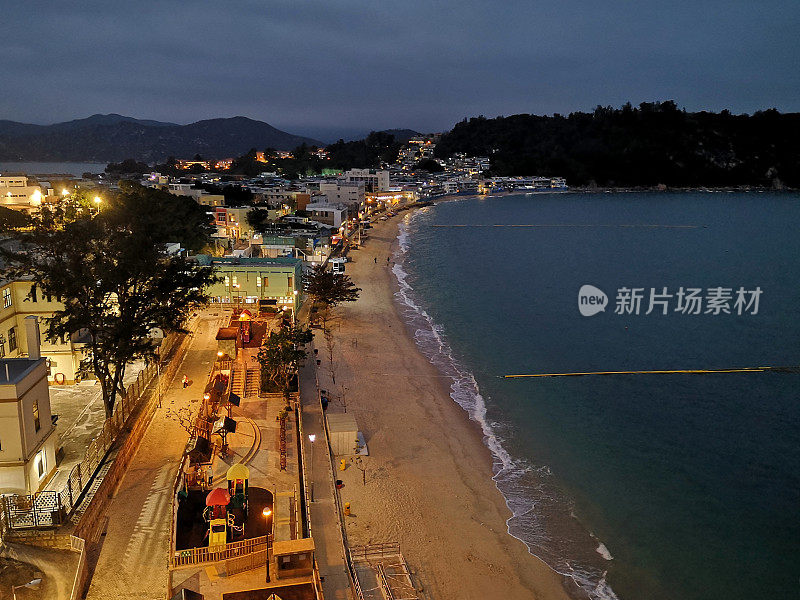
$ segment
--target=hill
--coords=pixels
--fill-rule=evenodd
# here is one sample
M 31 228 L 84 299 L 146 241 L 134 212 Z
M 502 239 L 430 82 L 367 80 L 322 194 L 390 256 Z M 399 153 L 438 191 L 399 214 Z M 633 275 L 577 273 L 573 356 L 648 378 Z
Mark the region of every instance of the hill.
M 599 107 L 592 113 L 577 112 L 566 116 L 541 116 L 526 114 L 490 119 L 479 117 L 460 122 L 442 138 L 436 149 L 436 156 L 447 157 L 457 152 L 490 157 L 492 173 L 498 175 L 549 175 L 566 177 L 569 185 L 585 185 L 593 182 L 602 186 L 650 186 L 660 184 L 679 187 L 759 185 L 800 187 L 800 113 L 782 114 L 773 109 L 749 115 L 734 115 L 727 111 L 691 113 L 678 109 L 673 101 L 661 103 L 644 103 L 635 108 L 628 104 L 619 109 Z
M 114 114 L 93 116 L 83 119 L 43 126 L 0 120 L 0 160 L 112 162 L 130 158 L 146 162 L 160 162 L 170 156 L 191 157 L 197 154 L 212 158 L 234 157 L 242 155 L 252 148 L 262 149 L 270 147 L 281 150 L 290 150 L 302 144 L 323 146 L 319 141 L 279 130 L 266 123 L 241 116 L 200 121 L 186 125 L 136 119 Z

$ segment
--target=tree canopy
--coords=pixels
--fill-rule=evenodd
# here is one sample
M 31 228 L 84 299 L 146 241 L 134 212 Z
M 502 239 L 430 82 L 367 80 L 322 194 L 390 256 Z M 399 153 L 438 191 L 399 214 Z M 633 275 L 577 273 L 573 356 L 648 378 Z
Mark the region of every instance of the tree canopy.
M 313 268 L 306 276 L 304 282 L 304 291 L 317 301 L 327 306 L 331 307 L 344 302 L 356 301 L 361 290 L 354 285 L 350 277 L 343 273 L 335 273 L 320 265 Z
M 100 210 L 85 210 L 81 206 L 51 209 L 45 207 L 31 230 L 18 234 L 20 249 L 6 254 L 10 264 L 9 275 L 30 277 L 42 294 L 60 297 L 64 307 L 46 321 L 46 335 L 51 339 L 66 337 L 80 331 L 88 332 L 94 372 L 100 383 L 107 415 L 112 414 L 127 365 L 136 360 L 154 356 L 154 347 L 149 335 L 154 328 L 181 332 L 190 309 L 207 301 L 205 288 L 216 279 L 210 267 L 201 267 L 183 256 L 166 254 L 165 246 L 168 242 L 200 240 L 204 230 L 196 231 L 197 223 L 193 212 L 182 198 L 136 185 L 125 184 L 120 193 L 104 201 Z
M 441 172 L 445 169 L 439 162 L 433 159 L 425 158 L 418 161 L 414 164 L 414 168 L 420 170 L 424 170 L 432 173 L 435 172 Z
M 271 332 L 260 349 L 257 357 L 262 369 L 262 382 L 271 381 L 283 392 L 287 399 L 290 391 L 291 382 L 297 372 L 300 362 L 308 356 L 303 346 L 312 340 L 313 335 L 310 331 L 288 323 L 283 323 L 279 330 Z

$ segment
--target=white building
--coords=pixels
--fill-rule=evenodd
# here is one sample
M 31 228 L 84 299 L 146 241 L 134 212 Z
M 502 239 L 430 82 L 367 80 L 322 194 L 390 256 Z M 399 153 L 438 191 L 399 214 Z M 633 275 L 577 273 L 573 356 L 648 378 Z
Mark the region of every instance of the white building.
M 338 228 L 347 220 L 348 210 L 347 206 L 341 204 L 337 205 L 331 204 L 327 203 L 320 203 L 308 204 L 305 209 L 309 216 L 307 217 L 311 220 Z
M 38 185 L 30 183 L 25 175 L 20 175 L 16 176 L 0 176 L 0 205 L 35 208 L 41 206 L 42 196 L 42 188 Z
M 38 322 L 35 316 L 28 316 L 25 321 L 29 352 L 28 358 L 0 359 L 0 493 L 33 494 L 40 490 L 56 466 L 55 450 L 56 438 L 51 415 L 46 360 L 39 355 L 39 333 Z
M 344 178 L 347 183 L 364 183 L 366 192 L 372 192 L 387 191 L 390 186 L 388 170 L 360 169 L 352 169 L 344 173 Z
M 319 192 L 326 196 L 330 204 L 345 204 L 349 206 L 355 205 L 357 207 L 364 203 L 365 199 L 365 187 L 363 182 L 344 183 L 340 182 L 321 182 Z

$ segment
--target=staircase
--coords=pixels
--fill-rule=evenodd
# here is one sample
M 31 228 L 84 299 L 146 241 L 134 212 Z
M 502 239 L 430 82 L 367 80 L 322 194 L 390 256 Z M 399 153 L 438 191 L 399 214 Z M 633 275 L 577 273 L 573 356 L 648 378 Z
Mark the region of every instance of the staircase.
M 246 372 L 245 389 L 245 396 L 258 396 L 260 389 L 260 368 L 248 368 Z
M 231 372 L 231 392 L 236 394 L 241 397 L 245 396 L 244 395 L 245 385 L 245 377 L 241 367 L 237 366 L 234 366 Z

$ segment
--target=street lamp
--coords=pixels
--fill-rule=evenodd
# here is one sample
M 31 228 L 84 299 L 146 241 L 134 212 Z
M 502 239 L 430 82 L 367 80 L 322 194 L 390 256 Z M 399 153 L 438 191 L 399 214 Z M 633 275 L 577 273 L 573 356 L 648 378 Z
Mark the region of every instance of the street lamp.
M 270 535 L 269 530 L 269 522 L 272 512 L 269 507 L 265 507 L 262 512 L 265 519 L 266 529 L 267 546 L 266 557 L 266 582 L 269 583 L 270 581 L 269 566 L 269 539 Z
M 314 451 L 314 443 L 316 438 L 316 434 L 310 434 L 308 437 L 311 444 L 311 448 L 310 473 L 310 486 L 309 484 L 310 492 L 310 501 L 313 502 L 314 500 L 314 480 L 313 473 Z
M 38 588 L 42 581 L 39 577 L 28 582 L 28 583 L 16 586 L 12 586 L 12 592 L 14 600 L 16 600 L 16 589 L 26 588 L 33 589 L 38 589 Z

